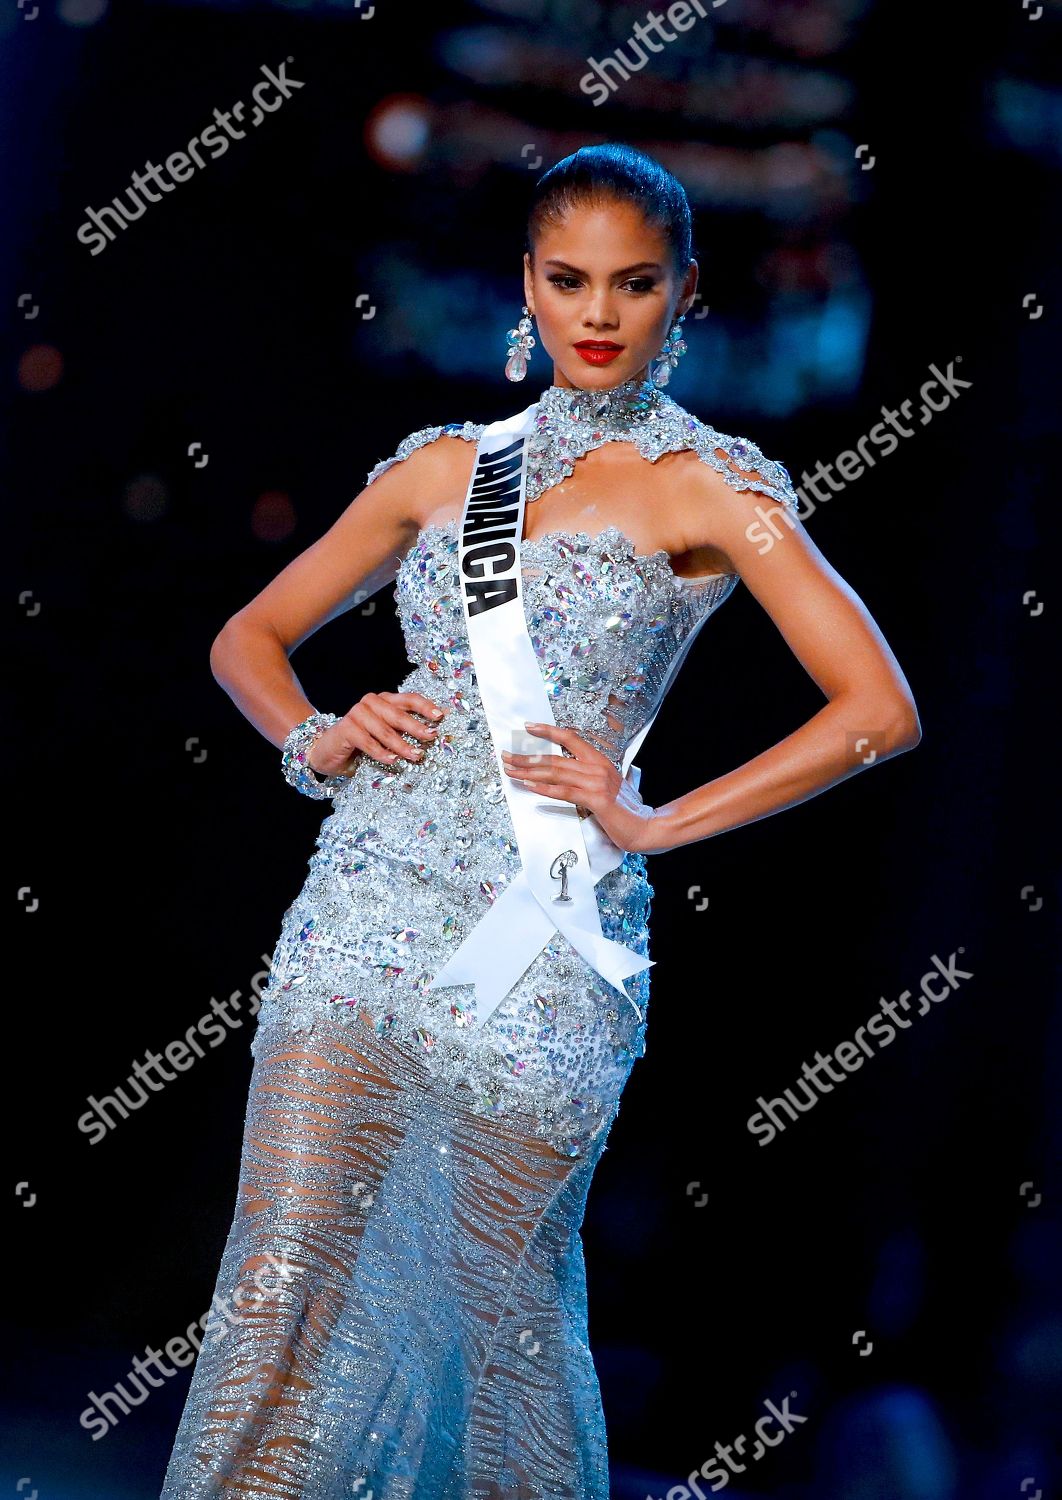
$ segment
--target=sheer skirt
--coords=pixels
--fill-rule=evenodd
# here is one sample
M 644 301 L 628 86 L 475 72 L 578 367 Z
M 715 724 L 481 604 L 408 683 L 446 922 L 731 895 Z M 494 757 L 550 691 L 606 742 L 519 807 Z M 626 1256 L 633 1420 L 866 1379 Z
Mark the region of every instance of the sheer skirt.
M 327 1500 L 523 1500 L 608 1500 L 607 1450 L 599 1387 L 588 1344 L 585 1273 L 580 1231 L 589 1184 L 615 1115 L 614 1108 L 581 1158 L 564 1157 L 534 1133 L 534 1119 L 511 1112 L 493 1118 L 472 1112 L 470 1090 L 446 1085 L 403 1043 L 377 1034 L 364 1013 L 354 1027 L 324 1017 L 307 1038 L 274 1036 L 255 1058 L 245 1124 L 238 1203 L 218 1275 L 214 1306 L 172 1453 L 161 1500 L 224 1496 Z

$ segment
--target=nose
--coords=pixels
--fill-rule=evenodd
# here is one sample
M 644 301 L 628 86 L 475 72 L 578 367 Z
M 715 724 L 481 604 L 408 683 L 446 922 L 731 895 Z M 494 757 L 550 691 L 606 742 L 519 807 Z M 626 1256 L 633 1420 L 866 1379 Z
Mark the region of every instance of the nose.
M 602 289 L 591 294 L 584 310 L 583 325 L 596 332 L 613 331 L 618 325 L 612 289 Z

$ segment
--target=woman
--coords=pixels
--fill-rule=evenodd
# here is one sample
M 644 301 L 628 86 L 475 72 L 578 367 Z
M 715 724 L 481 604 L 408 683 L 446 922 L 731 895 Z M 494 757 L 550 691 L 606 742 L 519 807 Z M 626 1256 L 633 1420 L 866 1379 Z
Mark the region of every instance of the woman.
M 524 263 L 525 319 L 509 334 L 508 377 L 523 378 L 534 317 L 554 378 L 536 402 L 507 422 L 426 428 L 408 435 L 330 530 L 225 626 L 212 648 L 212 670 L 243 713 L 277 747 L 292 785 L 332 801 L 301 891 L 286 914 L 259 1016 L 236 1211 L 214 1298 L 226 1311 L 203 1345 L 167 1474 L 163 1500 L 218 1495 L 396 1500 L 607 1500 L 607 1448 L 599 1388 L 589 1348 L 581 1226 L 588 1188 L 647 1029 L 649 896 L 645 856 L 710 837 L 788 807 L 918 742 L 921 731 L 908 683 L 868 612 L 801 529 L 790 476 L 751 444 L 700 423 L 661 390 L 684 350 L 679 324 L 697 292 L 689 207 L 680 184 L 650 158 L 623 146 L 584 147 L 546 173 L 534 191 Z M 802 727 L 743 766 L 658 808 L 642 802 L 632 758 L 696 632 L 743 579 L 829 702 Z M 288 664 L 292 650 L 320 626 L 391 580 L 413 668 L 397 692 L 370 692 L 341 717 L 314 712 Z

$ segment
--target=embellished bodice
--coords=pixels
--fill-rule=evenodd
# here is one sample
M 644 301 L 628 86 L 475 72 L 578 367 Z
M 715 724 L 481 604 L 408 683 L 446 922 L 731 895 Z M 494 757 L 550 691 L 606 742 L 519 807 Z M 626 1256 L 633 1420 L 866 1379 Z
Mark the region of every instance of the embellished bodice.
M 260 1009 L 258 1037 L 310 1030 L 325 1016 L 407 1042 L 433 1074 L 470 1091 L 474 1112 L 530 1111 L 561 1154 L 578 1155 L 613 1111 L 633 1060 L 644 1053 L 649 969 L 628 978 L 626 1000 L 557 931 L 481 1027 L 468 1024 L 475 1010 L 472 984 L 434 987 L 434 978 L 522 869 L 504 784 L 471 660 L 459 579 L 458 520 L 424 526 L 395 571 L 394 598 L 411 668 L 397 690 L 420 693 L 447 711 L 421 758 L 385 764 L 363 755 L 334 797 L 334 810 L 323 822 L 304 886 L 287 911 Z M 643 554 L 617 525 L 595 533 L 555 531 L 520 543 L 523 614 L 556 724 L 578 732 L 622 769 L 626 754 L 658 711 L 700 626 L 738 585 L 737 573 L 679 578 L 666 551 Z M 735 488 L 752 490 L 797 513 L 797 498 L 787 472 L 747 440 L 718 432 L 666 399 L 618 386 L 609 397 L 551 387 L 538 402 L 527 476 L 529 503 L 566 475 L 581 454 L 614 439 L 631 442 L 650 464 L 666 452 L 691 449 Z M 595 884 L 604 937 L 646 954 L 651 888 L 644 855 L 630 852 Z M 370 472 L 369 483 L 424 445 L 442 438 L 478 442 L 485 426 L 466 422 L 418 429 Z
M 619 765 L 627 745 L 658 709 L 673 664 L 691 632 L 730 594 L 738 580 L 734 573 L 685 580 L 674 573 L 667 553 L 637 554 L 632 541 L 613 525 L 595 535 L 557 531 L 521 544 L 524 615 L 557 724 L 575 729 Z M 453 704 L 478 711 L 479 702 L 458 582 L 457 523 L 426 526 L 398 569 L 395 596 L 410 663 L 431 673 Z
M 674 573 L 667 551 L 637 554 L 634 542 L 614 524 L 596 533 L 554 531 L 520 543 L 524 615 L 557 725 L 574 729 L 621 768 L 624 752 L 658 710 L 691 637 L 738 584 L 736 572 L 685 579 Z M 364 759 L 336 798 L 339 804 L 401 787 L 414 795 L 428 775 L 434 795 L 483 793 L 503 825 L 509 825 L 504 789 L 475 681 L 458 578 L 458 520 L 426 525 L 398 566 L 394 595 L 412 670 L 400 689 L 418 691 L 452 709 L 422 761 L 388 767 Z M 570 473 L 580 456 L 612 440 L 630 443 L 650 464 L 671 451 L 691 450 L 733 488 L 757 492 L 798 515 L 799 501 L 787 470 L 748 439 L 721 432 L 644 383 L 633 381 L 596 393 L 551 386 L 535 402 L 526 481 L 529 504 Z M 426 444 L 455 437 L 476 445 L 487 426 L 469 421 L 421 428 L 407 435 L 367 476 L 367 485 Z M 502 846 L 510 841 L 505 827 L 498 834 Z
M 537 1112 L 539 1130 L 565 1154 L 579 1154 L 608 1115 L 634 1059 L 643 1054 L 649 971 L 628 979 L 628 999 L 618 996 L 557 932 L 480 1030 L 469 1028 L 470 984 L 431 989 L 432 978 L 521 870 L 519 849 L 470 654 L 458 576 L 458 537 L 455 523 L 425 526 L 397 569 L 394 596 L 411 666 L 398 690 L 419 692 L 448 711 L 420 760 L 385 764 L 362 756 L 323 822 L 305 886 L 286 913 L 258 1026 L 305 1030 L 329 1012 L 352 1026 L 366 1013 L 380 1034 L 407 1037 L 432 1070 L 472 1089 L 474 1111 L 500 1112 L 514 1105 Z M 625 748 L 658 708 L 675 662 L 693 633 L 736 586 L 736 574 L 681 580 L 664 552 L 640 556 L 629 538 L 612 525 L 599 534 L 554 532 L 520 544 L 524 616 L 557 724 L 575 729 L 620 766 Z M 644 855 L 629 853 L 596 884 L 603 936 L 645 952 L 650 895 Z

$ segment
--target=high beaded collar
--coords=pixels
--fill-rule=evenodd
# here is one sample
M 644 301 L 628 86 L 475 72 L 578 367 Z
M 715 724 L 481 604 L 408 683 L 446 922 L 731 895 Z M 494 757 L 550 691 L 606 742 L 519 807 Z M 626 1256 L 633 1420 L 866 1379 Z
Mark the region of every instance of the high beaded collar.
M 631 379 L 616 386 L 599 390 L 574 389 L 552 385 L 543 392 L 538 401 L 540 426 L 558 423 L 578 425 L 587 424 L 627 429 L 655 419 L 657 414 L 668 405 L 674 405 L 670 398 L 647 377 L 643 380 Z
M 649 379 L 633 379 L 603 390 L 575 389 L 553 385 L 544 390 L 538 400 L 533 432 L 528 446 L 527 500 L 534 501 L 547 489 L 573 473 L 574 459 L 612 439 L 633 442 L 645 458 L 654 459 L 674 445 L 681 431 L 688 442 L 687 428 L 697 422 Z

